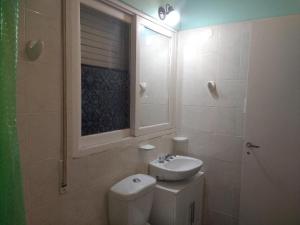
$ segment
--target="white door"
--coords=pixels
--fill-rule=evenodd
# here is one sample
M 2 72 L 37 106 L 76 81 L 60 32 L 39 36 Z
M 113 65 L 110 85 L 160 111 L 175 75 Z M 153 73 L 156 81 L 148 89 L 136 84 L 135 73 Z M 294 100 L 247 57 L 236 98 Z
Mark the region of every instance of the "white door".
M 300 15 L 295 15 L 254 22 L 253 27 L 250 62 L 246 125 L 246 133 L 245 140 L 261 148 L 244 148 L 243 157 L 241 193 L 240 225 L 300 225 Z

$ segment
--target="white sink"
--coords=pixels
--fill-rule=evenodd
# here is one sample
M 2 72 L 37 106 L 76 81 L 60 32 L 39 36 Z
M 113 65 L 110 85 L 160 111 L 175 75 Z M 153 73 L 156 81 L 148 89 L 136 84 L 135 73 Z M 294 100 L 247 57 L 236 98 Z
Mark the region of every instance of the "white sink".
M 204 163 L 200 160 L 195 158 L 185 156 L 181 156 L 178 155 L 174 156 L 170 156 L 166 158 L 162 158 L 154 160 L 149 163 L 150 175 L 157 178 L 158 180 L 165 181 L 177 181 L 189 178 L 196 174 L 201 168 L 203 164 Z

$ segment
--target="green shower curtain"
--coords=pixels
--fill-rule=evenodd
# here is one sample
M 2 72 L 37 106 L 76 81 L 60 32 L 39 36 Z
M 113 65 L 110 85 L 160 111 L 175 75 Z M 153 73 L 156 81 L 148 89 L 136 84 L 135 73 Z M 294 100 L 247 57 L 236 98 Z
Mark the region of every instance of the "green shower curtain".
M 19 156 L 16 128 L 16 75 L 18 32 L 19 6 L 19 0 L 0 0 L 0 225 L 25 225 L 25 217 L 23 201 L 22 186 L 21 174 Z

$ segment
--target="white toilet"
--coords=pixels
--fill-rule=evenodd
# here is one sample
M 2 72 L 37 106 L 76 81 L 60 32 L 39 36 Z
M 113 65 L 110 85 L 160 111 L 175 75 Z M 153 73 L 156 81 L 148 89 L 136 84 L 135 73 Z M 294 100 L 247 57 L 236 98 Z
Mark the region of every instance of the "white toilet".
M 148 222 L 152 206 L 154 191 L 156 180 L 152 177 L 142 174 L 137 174 L 128 177 L 124 179 L 112 186 L 109 192 L 109 217 L 110 225 L 150 225 Z

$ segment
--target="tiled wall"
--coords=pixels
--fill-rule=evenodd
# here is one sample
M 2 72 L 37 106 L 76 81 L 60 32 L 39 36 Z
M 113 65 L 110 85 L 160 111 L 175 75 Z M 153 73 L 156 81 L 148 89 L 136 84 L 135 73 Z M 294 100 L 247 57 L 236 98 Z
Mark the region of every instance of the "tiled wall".
M 178 59 L 179 87 L 178 122 L 178 134 L 190 137 L 189 153 L 203 160 L 206 173 L 206 194 L 205 225 L 232 225 L 238 223 L 240 184 L 240 174 L 243 139 L 244 107 L 246 94 L 250 36 L 251 26 L 247 23 L 235 24 L 183 31 L 179 33 L 179 54 Z M 207 84 L 209 80 L 216 81 L 217 93 L 213 95 L 208 91 Z
M 148 153 L 139 152 L 136 145 L 125 146 L 121 148 L 111 149 L 102 153 L 78 159 L 72 159 L 69 151 L 68 166 L 68 193 L 59 196 L 59 165 L 62 137 L 62 52 L 60 0 L 21 0 L 20 29 L 20 53 L 17 78 L 17 119 L 24 185 L 25 200 L 28 225 L 107 225 L 107 192 L 110 186 L 117 181 L 131 174 L 147 172 L 147 162 L 155 158 L 160 154 L 170 152 L 171 148 L 170 135 L 148 141 L 158 148 Z M 28 40 L 45 40 L 45 48 L 42 57 L 34 62 L 30 62 L 24 53 L 24 45 Z

